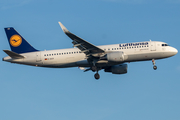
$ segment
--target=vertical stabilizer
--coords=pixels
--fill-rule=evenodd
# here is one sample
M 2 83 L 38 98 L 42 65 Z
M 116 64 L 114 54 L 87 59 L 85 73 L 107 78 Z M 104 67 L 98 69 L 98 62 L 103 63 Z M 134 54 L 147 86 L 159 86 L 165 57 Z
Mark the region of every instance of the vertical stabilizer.
M 37 50 L 28 43 L 15 29 L 11 27 L 7 28 L 4 28 L 8 39 L 8 41 L 12 51 L 19 54 L 20 53 L 24 53 L 37 51 L 39 50 Z

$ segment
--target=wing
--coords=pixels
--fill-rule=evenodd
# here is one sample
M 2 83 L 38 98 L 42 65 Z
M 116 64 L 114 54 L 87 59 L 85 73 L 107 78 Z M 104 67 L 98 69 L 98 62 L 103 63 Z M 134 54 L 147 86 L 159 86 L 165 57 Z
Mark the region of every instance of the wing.
M 87 56 L 92 55 L 97 57 L 97 54 L 99 57 L 102 53 L 106 52 L 105 51 L 90 43 L 75 35 L 69 31 L 67 29 L 60 21 L 59 24 L 61 27 L 64 33 L 74 41 L 72 42 L 74 46 L 75 47 L 79 48 L 81 51 L 82 52 L 86 54 Z

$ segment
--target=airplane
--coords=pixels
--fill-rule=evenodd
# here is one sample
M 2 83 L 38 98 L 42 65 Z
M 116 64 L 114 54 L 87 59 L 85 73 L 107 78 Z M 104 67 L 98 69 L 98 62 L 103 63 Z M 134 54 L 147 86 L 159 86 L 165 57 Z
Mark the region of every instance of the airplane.
M 39 51 L 32 46 L 12 27 L 4 28 L 6 33 L 11 50 L 3 50 L 8 56 L 3 58 L 3 61 L 14 63 L 27 65 L 40 67 L 59 68 L 78 67 L 85 72 L 90 71 L 97 72 L 93 75 L 97 81 L 100 77 L 98 71 L 103 69 L 105 72 L 109 72 L 113 74 L 123 74 L 127 73 L 127 63 L 132 62 L 145 61 L 152 60 L 153 66 L 154 71 L 158 68 L 155 64 L 155 60 L 167 58 L 175 55 L 179 52 L 177 49 L 168 45 L 167 43 L 158 41 L 147 41 L 141 42 L 125 43 L 109 45 L 96 46 L 88 42 L 68 31 L 66 27 L 59 21 L 59 24 L 63 31 L 68 37 L 72 39 L 73 48 L 64 49 Z

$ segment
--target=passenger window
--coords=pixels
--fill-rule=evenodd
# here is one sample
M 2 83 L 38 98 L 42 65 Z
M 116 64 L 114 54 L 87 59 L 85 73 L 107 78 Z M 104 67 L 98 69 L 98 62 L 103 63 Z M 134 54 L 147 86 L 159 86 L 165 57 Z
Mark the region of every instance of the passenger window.
M 51 54 L 48 55 L 51 56 Z
M 46 54 L 43 55 L 46 56 Z

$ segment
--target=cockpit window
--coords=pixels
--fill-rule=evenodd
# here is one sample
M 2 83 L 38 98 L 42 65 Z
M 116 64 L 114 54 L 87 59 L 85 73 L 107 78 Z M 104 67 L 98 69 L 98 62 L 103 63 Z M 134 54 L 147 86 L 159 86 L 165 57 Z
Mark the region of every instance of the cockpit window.
M 162 44 L 162 46 L 170 46 L 167 44 Z

